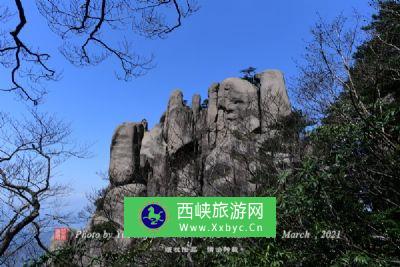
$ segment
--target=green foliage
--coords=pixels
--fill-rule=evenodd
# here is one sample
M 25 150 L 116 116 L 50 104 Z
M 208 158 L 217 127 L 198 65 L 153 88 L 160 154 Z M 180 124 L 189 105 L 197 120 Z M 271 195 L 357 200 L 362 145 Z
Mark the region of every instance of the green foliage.
M 368 112 L 361 115 L 350 93 L 342 93 L 335 103 L 327 109 L 321 124 L 306 134 L 305 128 L 311 124 L 300 111 L 294 111 L 290 116 L 283 118 L 273 127 L 279 133 L 264 142 L 260 150 L 259 166 L 251 180 L 261 186 L 256 193 L 261 196 L 277 196 L 277 232 L 280 236 L 284 231 L 303 232 L 308 230 L 313 238 L 307 239 L 286 240 L 279 236 L 275 239 L 228 239 L 198 238 L 189 240 L 199 249 L 199 253 L 185 254 L 156 252 L 148 250 L 155 244 L 148 240 L 137 244 L 129 252 L 109 252 L 103 257 L 109 266 L 133 266 L 143 264 L 150 266 L 183 266 L 195 264 L 201 266 L 390 266 L 400 265 L 400 103 L 399 99 L 400 79 L 400 50 L 396 50 L 400 45 L 400 1 L 378 1 L 379 12 L 365 30 L 373 33 L 372 37 L 361 45 L 354 56 L 355 64 L 351 70 L 353 81 Z M 207 253 L 207 247 L 235 246 L 244 248 L 237 253 Z M 276 164 L 274 156 L 279 153 L 290 154 L 293 164 Z M 254 67 L 242 71 L 244 78 L 253 81 Z M 322 238 L 323 231 L 336 231 L 338 238 Z M 97 231 L 108 229 L 109 225 L 102 225 Z M 74 251 L 66 250 L 67 256 Z
M 277 197 L 278 234 L 288 230 L 302 232 L 308 230 L 314 238 L 308 239 L 285 240 L 278 236 L 275 240 L 265 239 L 249 239 L 235 240 L 235 245 L 240 244 L 245 250 L 238 254 L 208 254 L 197 258 L 197 262 L 201 265 L 221 266 L 234 263 L 238 266 L 293 266 L 391 266 L 400 264 L 400 190 L 399 185 L 400 147 L 399 143 L 400 107 L 399 99 L 400 79 L 400 51 L 396 50 L 400 45 L 400 3 L 396 1 L 382 1 L 378 3 L 379 13 L 373 17 L 372 23 L 365 30 L 373 32 L 372 37 L 362 45 L 354 56 L 356 63 L 351 72 L 357 90 L 368 111 L 362 116 L 349 93 L 342 93 L 336 101 L 326 112 L 321 124 L 305 136 L 304 128 L 308 125 L 300 113 L 281 120 L 275 127 L 282 134 L 273 137 L 263 144 L 260 157 L 265 159 L 253 177 L 253 181 L 261 185 L 260 195 L 272 195 Z M 289 153 L 293 156 L 303 153 L 298 164 L 279 168 L 273 163 L 275 151 Z M 303 144 L 306 140 L 311 149 L 309 154 L 298 148 L 302 144 L 295 144 L 296 135 Z M 328 230 L 340 233 L 339 238 L 321 238 L 323 232 Z M 221 243 L 229 245 L 231 240 L 200 241 L 200 245 Z M 284 140 L 289 138 L 289 144 L 285 144 Z
M 208 108 L 208 104 L 209 100 L 208 99 L 204 99 L 204 100 L 201 105 L 201 108 L 206 109 Z
M 249 81 L 251 83 L 255 83 L 255 77 L 254 79 L 256 68 L 250 66 L 250 67 L 247 68 L 240 71 L 240 72 L 243 76 L 242 75 L 242 79 Z
M 400 69 L 400 5 L 398 0 L 387 0 L 383 1 L 374 1 L 380 11 L 372 17 L 372 21 L 364 30 L 371 33 L 373 37 L 368 41 L 361 45 L 355 54 L 356 64 L 353 70 L 355 77 L 355 81 L 359 86 L 363 88 L 363 97 L 371 103 L 376 102 L 378 98 L 383 98 L 390 94 L 396 99 L 396 104 L 399 104 L 400 91 L 399 90 L 400 83 L 398 70 Z
M 92 232 L 96 233 L 100 233 L 101 235 L 104 233 L 112 234 L 110 235 L 113 236 L 117 235 L 118 231 L 117 232 L 117 227 L 114 222 L 109 221 L 98 224 L 92 226 Z
M 73 246 L 68 245 L 52 252 L 43 254 L 43 255 L 29 264 L 32 267 L 51 266 L 52 263 L 55 266 L 60 266 L 64 267 L 69 266 L 74 267 L 79 265 L 75 263 L 74 259 L 80 255 L 79 251 L 82 249 L 82 245 L 77 244 Z
M 98 190 L 92 198 L 94 199 L 94 204 L 97 211 L 105 210 L 104 209 L 104 200 L 108 189 L 107 188 L 103 188 L 103 189 Z

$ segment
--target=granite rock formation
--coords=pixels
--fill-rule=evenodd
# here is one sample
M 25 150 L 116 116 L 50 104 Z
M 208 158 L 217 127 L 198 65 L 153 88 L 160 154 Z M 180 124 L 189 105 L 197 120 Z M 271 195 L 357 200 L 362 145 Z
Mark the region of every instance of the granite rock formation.
M 127 122 L 117 127 L 112 138 L 109 173 L 110 185 L 105 196 L 103 210 L 98 210 L 92 220 L 92 225 L 107 218 L 115 222 L 122 227 L 123 223 L 122 204 L 124 196 L 241 196 L 250 195 L 255 189 L 257 185 L 252 182 L 250 172 L 257 167 L 255 162 L 248 162 L 240 156 L 251 159 L 252 155 L 256 155 L 258 146 L 267 138 L 277 133 L 270 127 L 278 118 L 289 115 L 291 110 L 283 75 L 279 70 L 270 70 L 257 74 L 251 81 L 241 78 L 229 78 L 219 83 L 212 84 L 208 91 L 208 100 L 202 104 L 199 95 L 193 95 L 191 107 L 185 104 L 182 92 L 178 90 L 173 91 L 168 102 L 168 106 L 159 123 L 147 131 L 147 121 L 136 123 Z
M 283 75 L 279 70 L 268 70 L 247 79 L 237 78 L 229 78 L 219 83 L 212 84 L 208 90 L 208 98 L 202 103 L 199 95 L 194 95 L 190 107 L 186 103 L 180 90 L 173 91 L 168 102 L 167 110 L 162 116 L 158 124 L 149 130 L 145 119 L 138 123 L 126 122 L 117 127 L 112 137 L 110 152 L 109 178 L 110 183 L 96 202 L 96 209 L 85 231 L 90 232 L 101 232 L 110 224 L 120 233 L 123 229 L 123 201 L 126 196 L 239 196 L 253 195 L 257 188 L 257 184 L 252 178 L 259 163 L 257 156 L 261 145 L 280 133 L 273 125 L 281 118 L 290 115 L 291 107 L 287 93 Z M 70 241 L 85 250 L 85 255 L 78 255 L 74 258 L 83 266 L 87 266 L 94 256 L 102 256 L 104 251 L 123 251 L 135 245 L 135 239 L 119 238 L 115 237 L 108 241 L 74 239 Z M 289 159 L 283 154 L 278 160 L 285 162 Z M 61 245 L 53 241 L 52 250 Z

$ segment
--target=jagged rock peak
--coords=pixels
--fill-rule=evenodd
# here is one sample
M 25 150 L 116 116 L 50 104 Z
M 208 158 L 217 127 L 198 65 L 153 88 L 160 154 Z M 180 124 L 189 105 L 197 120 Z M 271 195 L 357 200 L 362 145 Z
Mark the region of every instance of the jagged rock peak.
M 110 184 L 104 191 L 96 206 L 96 210 L 87 227 L 88 233 L 108 223 L 116 225 L 119 231 L 123 231 L 123 205 L 124 197 L 131 196 L 240 196 L 253 195 L 257 186 L 251 175 L 258 166 L 257 158 L 260 145 L 280 133 L 273 129 L 274 122 L 279 118 L 290 114 L 291 107 L 286 88 L 283 74 L 276 70 L 267 70 L 248 79 L 236 78 L 228 78 L 219 83 L 212 84 L 208 90 L 208 98 L 201 103 L 200 95 L 193 95 L 191 107 L 187 106 L 180 90 L 173 91 L 159 123 L 149 130 L 145 119 L 138 123 L 126 122 L 117 127 L 112 137 L 110 152 L 110 165 L 109 170 Z M 135 239 L 125 239 L 115 238 L 105 244 L 109 247 L 123 251 L 131 246 Z M 91 249 L 101 246 L 101 241 L 93 240 L 85 243 L 88 248 L 88 255 L 100 256 L 102 252 L 98 249 Z M 289 158 L 282 154 L 282 164 Z M 89 263 L 91 258 L 84 258 L 80 261 Z
M 119 126 L 118 126 L 113 135 L 110 150 L 110 163 L 109 172 L 110 182 L 114 185 L 121 185 L 134 182 L 136 178 L 140 178 L 136 175 L 139 173 L 140 159 L 139 155 L 140 155 L 141 142 L 144 134 L 146 125 L 143 123 L 138 123 L 126 122 Z
M 110 175 L 111 184 L 115 186 L 130 184 L 144 184 L 147 188 L 147 195 L 184 195 L 249 194 L 254 186 L 247 178 L 248 174 L 238 171 L 242 166 L 231 158 L 232 149 L 244 147 L 251 150 L 246 152 L 250 155 L 257 152 L 257 145 L 249 141 L 242 141 L 237 138 L 237 133 L 255 135 L 256 139 L 262 140 L 271 133 L 270 127 L 279 117 L 289 115 L 291 111 L 291 107 L 286 88 L 283 73 L 277 70 L 267 70 L 255 75 L 253 79 L 233 78 L 228 78 L 219 83 L 212 84 L 208 90 L 208 99 L 201 104 L 201 99 L 199 94 L 193 95 L 191 108 L 183 101 L 183 93 L 179 90 L 175 90 L 171 93 L 166 111 L 156 126 L 147 132 L 147 120 L 140 123 L 125 123 L 118 127 L 114 133 L 111 146 Z M 241 185 L 240 193 L 230 189 L 227 183 L 232 183 L 236 186 Z M 224 170 L 222 174 L 214 170 L 222 165 Z M 242 176 L 237 178 L 238 172 Z

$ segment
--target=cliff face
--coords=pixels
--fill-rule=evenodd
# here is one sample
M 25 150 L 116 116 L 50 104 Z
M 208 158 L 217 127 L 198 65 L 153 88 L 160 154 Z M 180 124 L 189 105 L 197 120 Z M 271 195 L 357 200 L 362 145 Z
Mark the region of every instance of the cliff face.
M 238 196 L 251 195 L 257 186 L 251 180 L 250 172 L 256 168 L 256 163 L 246 160 L 257 154 L 257 149 L 261 142 L 276 133 L 269 127 L 278 117 L 290 114 L 291 109 L 282 72 L 274 70 L 269 70 L 256 75 L 251 82 L 240 78 L 229 78 L 219 83 L 212 84 L 208 91 L 208 100 L 202 104 L 199 95 L 193 95 L 191 107 L 185 104 L 181 93 L 178 89 L 171 94 L 166 111 L 158 124 L 148 131 L 146 120 L 139 123 L 126 122 L 117 127 L 112 138 L 110 167 L 109 172 L 110 184 L 104 200 L 104 211 L 98 211 L 92 222 L 94 224 L 110 219 L 123 226 L 123 196 L 215 196 L 219 195 L 230 196 Z
M 199 95 L 193 95 L 191 107 L 186 104 L 180 91 L 176 90 L 171 94 L 166 111 L 161 118 L 159 123 L 149 131 L 145 120 L 138 123 L 126 122 L 116 128 L 112 138 L 109 173 L 110 183 L 96 204 L 96 210 L 84 232 L 93 233 L 102 233 L 109 230 L 123 232 L 123 202 L 125 196 L 239 196 L 254 195 L 258 186 L 253 178 L 256 171 L 264 158 L 260 158 L 260 148 L 281 134 L 274 126 L 278 119 L 292 113 L 282 73 L 275 70 L 269 70 L 256 75 L 250 81 L 239 78 L 229 78 L 219 83 L 212 84 L 208 91 L 208 99 L 202 103 Z M 114 236 L 106 242 L 96 239 L 73 238 L 60 244 L 53 240 L 52 249 L 69 244 L 81 249 L 72 261 L 86 267 L 96 256 L 100 259 L 110 251 L 125 251 L 134 246 L 139 240 Z M 285 165 L 289 159 L 284 153 L 273 157 Z M 158 240 L 158 244 L 171 242 L 164 239 Z

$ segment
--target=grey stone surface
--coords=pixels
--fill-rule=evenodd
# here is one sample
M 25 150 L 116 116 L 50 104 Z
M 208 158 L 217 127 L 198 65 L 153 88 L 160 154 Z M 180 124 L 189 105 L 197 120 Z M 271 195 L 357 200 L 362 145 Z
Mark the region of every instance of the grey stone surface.
M 166 168 L 167 164 L 167 145 L 163 137 L 162 124 L 157 124 L 150 131 L 145 133 L 142 143 L 140 154 L 140 164 L 143 174 L 147 180 L 147 190 L 149 196 L 165 195 L 166 190 L 165 186 L 167 177 L 167 172 Z
M 166 138 L 168 152 L 172 154 L 185 145 L 193 141 L 193 114 L 190 108 L 184 105 L 182 92 L 176 89 L 171 95 L 169 101 L 163 129 L 164 135 L 165 140 Z
M 210 130 L 207 137 L 208 141 L 209 146 L 214 146 L 216 141 L 216 130 L 218 111 L 218 95 L 219 85 L 218 83 L 214 83 L 209 87 L 208 92 L 208 103 L 206 127 Z
M 121 185 L 131 183 L 140 178 L 136 175 L 139 171 L 140 158 L 139 158 L 141 143 L 144 132 L 144 124 L 127 122 L 119 126 L 115 131 L 113 135 L 110 150 L 110 163 L 109 172 L 110 182 L 115 185 Z
M 200 109 L 201 99 L 200 95 L 196 94 L 192 96 L 192 108 L 194 120 L 197 121 L 199 117 L 200 113 Z
M 262 130 L 265 132 L 269 129 L 269 124 L 275 122 L 279 116 L 286 116 L 290 114 L 291 110 L 291 106 L 287 92 L 283 73 L 278 70 L 268 70 L 263 72 L 256 75 L 256 79 L 258 79 L 260 83 L 260 95 L 261 117 Z
M 90 232 L 91 226 L 111 220 L 118 225 L 119 231 L 123 230 L 123 200 L 125 196 L 245 196 L 254 194 L 257 185 L 251 179 L 258 160 L 248 161 L 257 157 L 260 145 L 264 141 L 278 133 L 270 128 L 277 119 L 290 114 L 291 108 L 283 75 L 280 71 L 268 70 L 256 75 L 253 83 L 241 78 L 229 78 L 219 83 L 212 84 L 208 90 L 208 106 L 201 106 L 200 95 L 193 95 L 191 108 L 184 103 L 182 91 L 177 90 L 173 91 L 168 102 L 167 110 L 162 115 L 158 124 L 148 131 L 148 124 L 145 119 L 138 123 L 127 122 L 117 127 L 112 137 L 109 172 L 110 184 L 106 191 L 103 208 L 96 210 L 87 228 Z M 132 239 L 116 239 L 105 243 L 106 246 L 126 248 L 132 244 Z M 278 160 L 286 163 L 289 159 L 285 154 L 279 155 Z M 90 248 L 89 255 L 101 255 L 101 251 Z M 53 247 L 58 246 L 54 242 Z
M 143 184 L 126 184 L 128 185 L 119 186 L 112 189 L 107 193 L 104 199 L 104 217 L 105 217 L 119 225 L 123 230 L 123 205 L 124 197 L 138 197 L 147 195 L 147 187 Z
M 208 107 L 202 107 L 200 95 L 193 95 L 191 108 L 184 103 L 182 91 L 178 90 L 173 91 L 169 99 L 167 109 L 160 120 L 151 130 L 147 132 L 147 123 L 144 119 L 140 124 L 126 123 L 118 127 L 113 137 L 111 152 L 110 173 L 112 185 L 120 185 L 138 183 L 145 185 L 147 196 L 182 195 L 244 195 L 251 194 L 256 186 L 250 181 L 249 164 L 245 159 L 241 159 L 236 155 L 246 155 L 250 158 L 257 154 L 258 147 L 262 141 L 277 133 L 269 127 L 280 117 L 290 115 L 291 107 L 287 93 L 283 74 L 276 70 L 268 70 L 256 75 L 253 83 L 241 78 L 228 78 L 219 83 L 212 84 L 208 90 Z
M 260 127 L 260 117 L 258 103 L 259 103 L 258 92 L 257 88 L 252 84 L 244 79 L 236 78 L 228 78 L 221 83 L 218 92 L 218 110 L 223 112 L 223 116 L 218 116 L 217 122 L 218 128 L 225 128 L 229 130 L 234 130 L 247 131 L 251 132 Z

